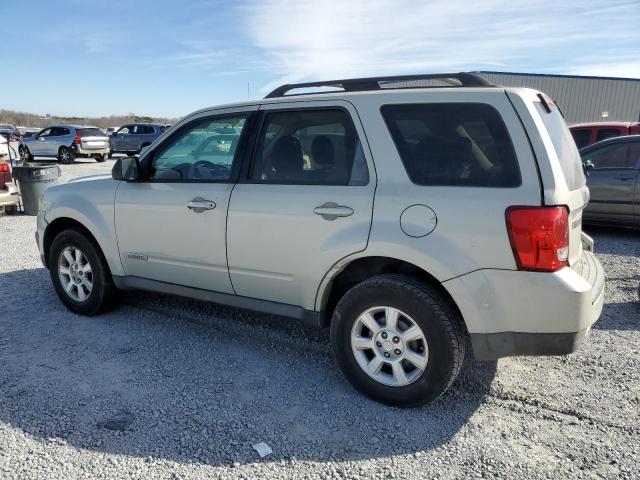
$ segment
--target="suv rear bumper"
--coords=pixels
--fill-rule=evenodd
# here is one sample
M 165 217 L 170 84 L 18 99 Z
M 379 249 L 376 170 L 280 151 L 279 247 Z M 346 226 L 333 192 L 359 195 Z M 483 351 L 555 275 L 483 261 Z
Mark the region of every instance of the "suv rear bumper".
M 74 150 L 77 156 L 85 156 L 89 157 L 97 155 L 109 155 L 109 147 L 99 148 L 83 148 L 76 144 Z
M 4 211 L 4 207 L 18 205 L 19 201 L 19 191 L 17 187 L 14 182 L 11 182 L 6 184 L 4 188 L 0 192 L 0 212 Z
M 479 360 L 491 360 L 503 357 L 523 355 L 563 355 L 576 351 L 591 327 L 598 319 L 602 310 L 604 295 L 604 270 L 592 251 L 584 251 L 580 261 L 570 268 L 566 267 L 556 272 L 533 272 L 498 270 L 479 270 L 443 283 L 460 309 L 470 334 L 475 357 Z

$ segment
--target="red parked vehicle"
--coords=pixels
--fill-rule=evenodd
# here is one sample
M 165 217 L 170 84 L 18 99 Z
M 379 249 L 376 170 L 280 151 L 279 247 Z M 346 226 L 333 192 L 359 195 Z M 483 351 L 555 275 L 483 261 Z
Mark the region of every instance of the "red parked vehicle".
M 575 124 L 569 127 L 570 131 L 579 150 L 582 148 L 605 139 L 621 136 L 640 134 L 640 122 L 593 122 L 587 123 Z

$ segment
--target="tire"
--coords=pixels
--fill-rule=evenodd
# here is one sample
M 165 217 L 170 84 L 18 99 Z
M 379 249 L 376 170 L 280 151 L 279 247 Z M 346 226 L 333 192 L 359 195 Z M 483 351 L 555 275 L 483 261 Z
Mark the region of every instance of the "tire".
M 109 159 L 113 158 L 114 152 L 111 150 L 109 150 L 108 157 Z
M 103 153 L 103 155 L 99 155 L 95 157 L 95 160 L 98 162 L 104 162 L 106 161 L 106 157 Z
M 465 356 L 465 335 L 462 328 L 462 320 L 440 293 L 428 285 L 410 276 L 388 274 L 373 277 L 351 288 L 341 299 L 335 309 L 331 323 L 331 344 L 336 361 L 341 370 L 354 387 L 367 396 L 385 404 L 404 408 L 420 406 L 433 401 L 443 394 L 455 380 L 463 364 Z M 370 331 L 360 319 L 366 318 L 365 312 L 369 312 L 376 322 Z M 389 328 L 386 317 L 392 317 L 394 310 L 398 315 L 397 329 Z M 366 364 L 370 367 L 381 362 L 382 367 L 375 374 L 375 378 L 364 370 Z M 353 346 L 352 335 L 357 336 L 358 347 Z M 409 331 L 410 326 L 420 329 Z
M 114 286 L 110 271 L 102 253 L 97 245 L 81 230 L 74 227 L 61 232 L 54 238 L 49 253 L 48 263 L 51 279 L 55 290 L 62 303 L 72 312 L 88 316 L 92 316 L 108 310 L 116 306 L 119 299 L 119 292 Z M 91 271 L 82 274 L 73 268 L 74 264 L 82 266 L 88 263 Z M 63 281 L 75 284 L 67 291 Z M 80 262 L 77 262 L 76 250 L 81 252 Z M 61 273 L 61 267 L 67 268 L 68 274 Z M 79 276 L 85 276 L 84 280 L 74 281 Z M 91 283 L 91 289 L 86 288 L 87 282 Z M 81 289 L 84 294 L 84 298 L 79 294 Z M 71 259 L 65 254 L 69 253 Z
M 33 158 L 28 148 L 24 146 L 22 147 L 21 147 L 19 151 L 20 157 L 23 162 L 28 162 L 32 160 L 33 160 Z
M 72 149 L 62 146 L 64 147 L 60 147 L 58 154 L 58 159 L 61 163 L 66 164 L 70 164 L 74 162 L 75 162 L 75 151 L 74 153 Z
M 18 209 L 16 205 L 9 205 L 5 207 L 5 214 L 8 215 L 14 215 L 18 214 Z

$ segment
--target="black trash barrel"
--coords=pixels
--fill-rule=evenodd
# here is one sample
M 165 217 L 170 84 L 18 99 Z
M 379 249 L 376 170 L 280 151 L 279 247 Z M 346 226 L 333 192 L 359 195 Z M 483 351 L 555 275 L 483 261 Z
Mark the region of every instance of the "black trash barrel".
M 54 164 L 42 164 L 38 165 L 32 164 L 28 164 L 13 167 L 13 175 L 18 183 L 25 215 L 37 215 L 40 197 L 48 187 L 57 183 L 61 172 L 58 166 Z

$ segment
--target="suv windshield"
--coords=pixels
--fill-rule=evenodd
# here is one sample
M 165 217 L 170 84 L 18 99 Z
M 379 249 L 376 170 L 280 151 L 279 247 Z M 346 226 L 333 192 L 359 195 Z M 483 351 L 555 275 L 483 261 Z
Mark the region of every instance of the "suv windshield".
M 557 106 L 552 102 L 548 100 L 548 105 L 551 111 L 547 111 L 541 102 L 534 102 L 537 110 L 548 132 L 551 139 L 560 164 L 569 190 L 575 190 L 584 186 L 586 182 L 579 153 L 574 140 Z

